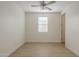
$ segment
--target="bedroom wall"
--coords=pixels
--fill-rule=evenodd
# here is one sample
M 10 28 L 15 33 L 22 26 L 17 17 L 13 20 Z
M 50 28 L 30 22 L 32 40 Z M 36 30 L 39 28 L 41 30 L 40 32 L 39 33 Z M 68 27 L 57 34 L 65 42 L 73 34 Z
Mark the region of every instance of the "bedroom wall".
M 59 12 L 49 13 L 51 12 L 47 13 L 37 12 L 32 12 L 30 13 L 26 13 L 26 17 L 25 15 L 26 19 L 26 40 L 27 38 L 26 42 L 61 42 L 61 16 Z M 42 16 L 47 17 L 48 17 L 48 32 L 38 32 L 38 17 L 42 17 L 40 16 L 44 17 Z
M 13 2 L 1 2 L 0 0 L 0 56 L 8 56 L 13 52 L 20 46 L 25 42 L 25 16 L 24 11 Z
M 79 45 L 78 47 L 79 43 L 79 9 L 78 5 L 79 7 L 79 2 L 75 2 L 69 6 L 65 9 L 63 10 L 62 15 L 64 12 L 66 16 L 65 19 L 65 42 L 66 42 L 65 46 L 78 56 L 79 56 Z

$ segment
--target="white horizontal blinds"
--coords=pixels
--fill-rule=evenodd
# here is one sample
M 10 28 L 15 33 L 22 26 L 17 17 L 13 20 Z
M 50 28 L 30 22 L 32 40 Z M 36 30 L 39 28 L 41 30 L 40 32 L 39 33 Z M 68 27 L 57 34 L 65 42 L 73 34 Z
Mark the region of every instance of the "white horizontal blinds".
M 47 32 L 48 30 L 48 17 L 39 17 L 38 20 L 38 32 Z

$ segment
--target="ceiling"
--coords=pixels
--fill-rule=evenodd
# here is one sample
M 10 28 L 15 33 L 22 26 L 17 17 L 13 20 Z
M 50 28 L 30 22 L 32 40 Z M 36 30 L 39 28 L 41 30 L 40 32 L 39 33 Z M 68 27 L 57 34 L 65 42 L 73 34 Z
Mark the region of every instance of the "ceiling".
M 35 5 L 40 5 L 40 2 L 38 1 L 16 1 L 16 5 L 17 4 L 22 8 L 24 8 L 22 9 L 26 12 L 60 12 L 67 7 L 73 3 L 72 1 L 56 1 L 56 3 L 48 5 L 48 7 L 49 7 L 53 10 L 49 11 L 51 10 L 43 10 L 39 7 L 34 7 L 30 6 L 34 4 Z

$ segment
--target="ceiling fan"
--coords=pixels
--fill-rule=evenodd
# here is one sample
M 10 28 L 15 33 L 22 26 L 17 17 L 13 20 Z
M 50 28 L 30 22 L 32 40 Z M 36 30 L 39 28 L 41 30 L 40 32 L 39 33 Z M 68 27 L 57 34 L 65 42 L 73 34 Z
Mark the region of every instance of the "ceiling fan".
M 32 5 L 32 7 L 41 7 L 42 10 L 46 9 L 51 10 L 53 9 L 50 8 L 46 6 L 54 3 L 57 1 L 40 1 L 40 5 Z

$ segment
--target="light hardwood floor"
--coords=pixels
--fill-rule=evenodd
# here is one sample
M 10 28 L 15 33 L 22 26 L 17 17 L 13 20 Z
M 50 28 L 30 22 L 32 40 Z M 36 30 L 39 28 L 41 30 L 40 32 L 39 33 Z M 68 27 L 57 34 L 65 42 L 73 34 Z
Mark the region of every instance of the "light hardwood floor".
M 72 52 L 65 48 L 64 44 L 58 43 L 26 43 L 18 49 L 13 53 L 9 56 L 12 57 L 75 57 L 76 55 L 72 53 Z

